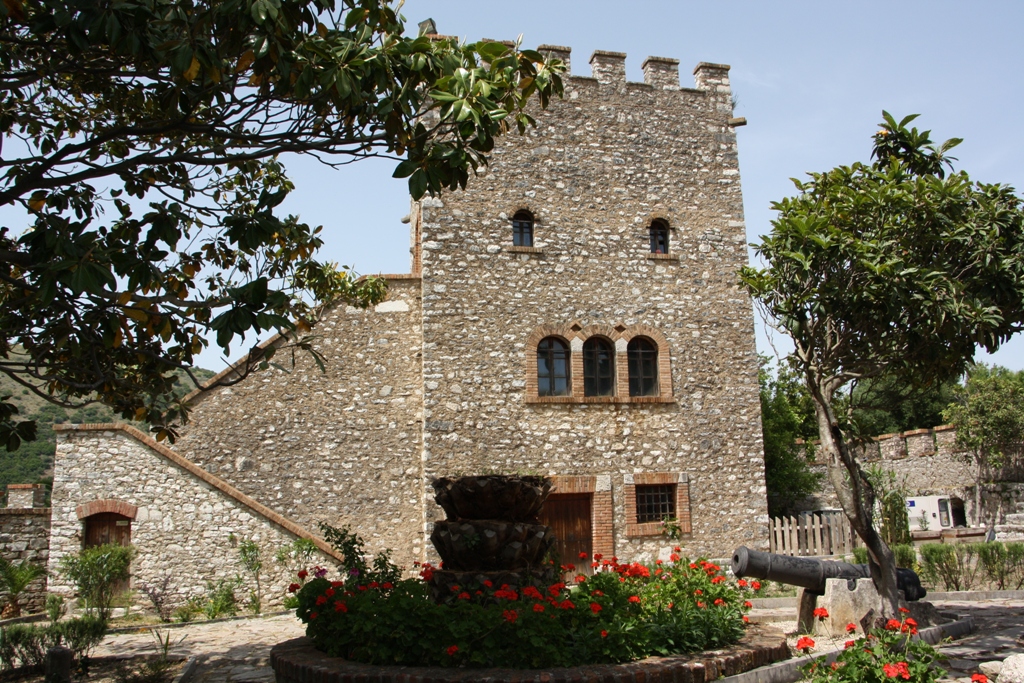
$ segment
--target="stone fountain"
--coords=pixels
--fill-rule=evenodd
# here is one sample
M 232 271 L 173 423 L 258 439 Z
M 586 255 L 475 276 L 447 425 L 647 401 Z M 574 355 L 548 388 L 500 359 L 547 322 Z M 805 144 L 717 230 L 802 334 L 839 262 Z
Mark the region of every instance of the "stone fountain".
M 446 514 L 446 519 L 435 523 L 430 539 L 443 561 L 443 569 L 434 570 L 429 582 L 434 599 L 443 602 L 453 597 L 452 586 L 477 586 L 489 580 L 496 588 L 507 583 L 511 589 L 535 583 L 552 583 L 560 573 L 555 566 L 541 564 L 555 540 L 550 527 L 539 523 L 538 517 L 552 486 L 549 478 L 531 476 L 485 475 L 456 478 L 438 478 L 432 482 L 436 501 Z

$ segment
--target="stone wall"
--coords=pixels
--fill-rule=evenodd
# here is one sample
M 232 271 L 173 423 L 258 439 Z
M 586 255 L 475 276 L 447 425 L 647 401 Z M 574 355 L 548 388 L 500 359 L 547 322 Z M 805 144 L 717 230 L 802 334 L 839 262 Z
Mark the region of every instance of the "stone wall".
M 978 525 L 975 497 L 976 468 L 968 462 L 966 455 L 956 447 L 956 431 L 951 425 L 877 436 L 864 450 L 861 460 L 869 466 L 875 464 L 896 474 L 898 480 L 905 481 L 912 496 L 947 495 L 963 499 L 969 525 Z M 1020 484 L 1024 479 L 1018 470 L 1009 469 L 994 473 L 982 488 L 983 518 L 998 524 L 1004 522 L 1006 514 L 1014 514 L 1018 502 L 1023 501 Z M 821 491 L 804 505 L 807 510 L 839 507 L 835 494 L 825 475 L 825 461 L 822 453 L 816 452 L 813 470 L 823 474 Z
M 463 191 L 424 201 L 413 214 L 422 236 L 425 420 L 424 477 L 486 471 L 610 477 L 614 505 L 615 551 L 622 557 L 650 559 L 669 543 L 656 529 L 631 536 L 626 501 L 634 474 L 658 474 L 688 483 L 693 531 L 681 543 L 690 554 L 728 555 L 738 545 L 765 546 L 767 523 L 752 304 L 737 280 L 737 270 L 748 261 L 727 66 L 700 63 L 695 71 L 696 89 L 681 88 L 675 60 L 648 60 L 649 84 L 625 81 L 624 54 L 597 52 L 591 60 L 595 78 L 567 77 L 564 99 L 535 114 L 539 125 L 524 136 L 511 135 L 498 141 L 489 168 Z M 618 373 L 625 373 L 627 341 L 634 333 L 663 338 L 662 396 L 631 400 L 622 382 L 614 399 L 585 400 L 580 396 L 536 401 L 536 339 L 552 333 L 564 338 L 578 355 L 585 337 L 595 333 L 615 343 Z M 535 216 L 534 247 L 513 246 L 510 219 L 522 209 Z M 651 254 L 648 229 L 655 218 L 670 225 L 669 253 Z M 541 45 L 540 50 L 567 56 L 567 48 Z M 426 518 L 435 519 L 440 512 L 429 503 Z
M 61 559 L 82 549 L 85 519 L 94 513 L 113 512 L 130 518 L 131 543 L 138 551 L 132 566 L 131 588 L 160 587 L 169 575 L 167 590 L 172 605 L 206 592 L 206 583 L 242 576 L 246 585 L 236 594 L 243 603 L 254 584 L 240 562 L 237 544 L 245 539 L 257 542 L 264 551 L 263 589 L 266 606 L 280 606 L 297 568 L 273 559 L 275 552 L 310 534 L 131 427 L 120 425 L 56 425 L 57 445 L 52 496 L 52 520 L 49 557 L 50 591 L 70 596 L 75 591 L 57 572 Z M 324 564 L 335 560 L 318 538 L 321 549 L 314 562 Z
M 306 352 L 292 354 L 281 351 L 275 361 L 289 370 L 259 373 L 234 386 L 214 391 L 195 399 L 189 425 L 173 449 L 210 472 L 228 480 L 240 490 L 308 529 L 315 530 L 318 520 L 338 526 L 352 524 L 374 551 L 391 549 L 397 562 L 409 566 L 422 555 L 423 500 L 421 452 L 422 407 L 420 281 L 410 276 L 388 276 L 389 298 L 369 311 L 345 306 L 331 311 L 315 329 L 315 347 L 325 358 L 326 372 L 322 372 Z
M 9 507 L 0 509 L 0 557 L 12 563 L 20 563 L 26 560 L 46 566 L 48 561 L 49 553 L 50 508 L 36 507 Z M 45 576 L 32 582 L 19 599 L 23 614 L 40 612 L 44 609 L 47 581 Z M 5 605 L 9 599 L 6 593 L 0 593 L 0 606 Z

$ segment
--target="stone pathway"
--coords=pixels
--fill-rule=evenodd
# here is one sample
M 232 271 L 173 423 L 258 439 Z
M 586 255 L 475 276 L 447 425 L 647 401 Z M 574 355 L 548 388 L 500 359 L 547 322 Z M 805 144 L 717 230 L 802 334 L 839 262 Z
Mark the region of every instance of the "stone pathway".
M 304 634 L 304 625 L 292 615 L 228 621 L 209 624 L 201 622 L 162 631 L 171 635 L 172 644 L 185 637 L 181 644 L 172 648 L 172 654 L 198 657 L 198 666 L 190 683 L 269 683 L 275 679 L 269 664 L 269 652 L 272 645 Z M 94 654 L 98 656 L 111 655 L 133 656 L 139 654 L 154 654 L 157 650 L 156 639 L 147 631 L 135 633 L 119 633 L 108 636 Z
M 200 662 L 191 683 L 271 683 L 275 677 L 269 666 L 269 651 L 272 646 L 285 640 L 303 635 L 304 628 L 300 621 L 291 615 L 221 622 L 210 624 L 201 622 L 163 631 L 170 634 L 174 643 L 184 636 L 184 640 L 171 653 L 197 657 Z M 973 617 L 977 628 L 974 633 L 940 648 L 948 658 L 949 679 L 968 681 L 984 662 L 1004 659 L 1014 653 L 1024 653 L 1024 600 L 988 600 L 981 602 L 935 602 L 939 610 Z M 96 655 L 123 655 L 152 654 L 156 652 L 156 641 L 148 631 L 133 633 L 121 633 L 108 636 L 97 650 Z M 785 630 L 795 630 L 794 620 L 776 623 Z

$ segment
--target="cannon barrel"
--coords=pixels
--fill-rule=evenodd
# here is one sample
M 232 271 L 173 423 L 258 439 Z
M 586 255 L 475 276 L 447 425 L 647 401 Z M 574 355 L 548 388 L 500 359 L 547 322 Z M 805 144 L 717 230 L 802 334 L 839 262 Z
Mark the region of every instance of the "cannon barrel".
M 868 565 L 781 555 L 753 550 L 741 545 L 733 554 L 731 569 L 736 578 L 747 577 L 770 580 L 804 588 L 823 595 L 827 579 L 849 579 L 870 578 L 870 570 Z M 917 601 L 926 596 L 926 591 L 921 585 L 919 577 L 910 569 L 898 568 L 897 573 L 897 582 L 907 601 Z

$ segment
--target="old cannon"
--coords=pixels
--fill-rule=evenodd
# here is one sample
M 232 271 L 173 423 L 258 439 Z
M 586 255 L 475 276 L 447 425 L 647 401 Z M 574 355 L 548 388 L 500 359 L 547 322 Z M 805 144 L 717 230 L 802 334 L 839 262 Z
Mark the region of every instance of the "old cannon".
M 863 629 L 873 619 L 871 603 L 877 604 L 878 596 L 869 582 L 865 585 L 858 584 L 858 579 L 871 579 L 868 565 L 780 555 L 752 550 L 741 545 L 733 554 L 731 568 L 737 578 L 749 577 L 776 581 L 803 588 L 798 603 L 798 628 L 803 632 L 813 632 L 816 627 L 815 612 L 818 597 L 832 593 L 826 615 L 832 622 L 831 633 L 850 621 L 860 622 Z M 919 577 L 911 570 L 899 568 L 897 572 L 897 583 L 907 602 L 915 602 L 926 596 L 926 591 L 921 585 Z M 842 589 L 834 585 L 826 591 L 828 579 L 846 580 Z M 855 596 L 875 595 L 866 601 Z M 915 610 L 915 617 L 922 614 L 919 610 Z
M 865 564 L 854 564 L 803 557 L 787 556 L 753 550 L 741 545 L 733 554 L 731 566 L 733 574 L 738 578 L 748 577 L 775 581 L 803 588 L 807 591 L 819 595 L 824 593 L 827 579 L 842 579 L 853 580 L 870 577 L 869 565 Z M 897 571 L 897 582 L 907 601 L 917 601 L 925 597 L 926 593 L 916 572 L 900 567 Z

